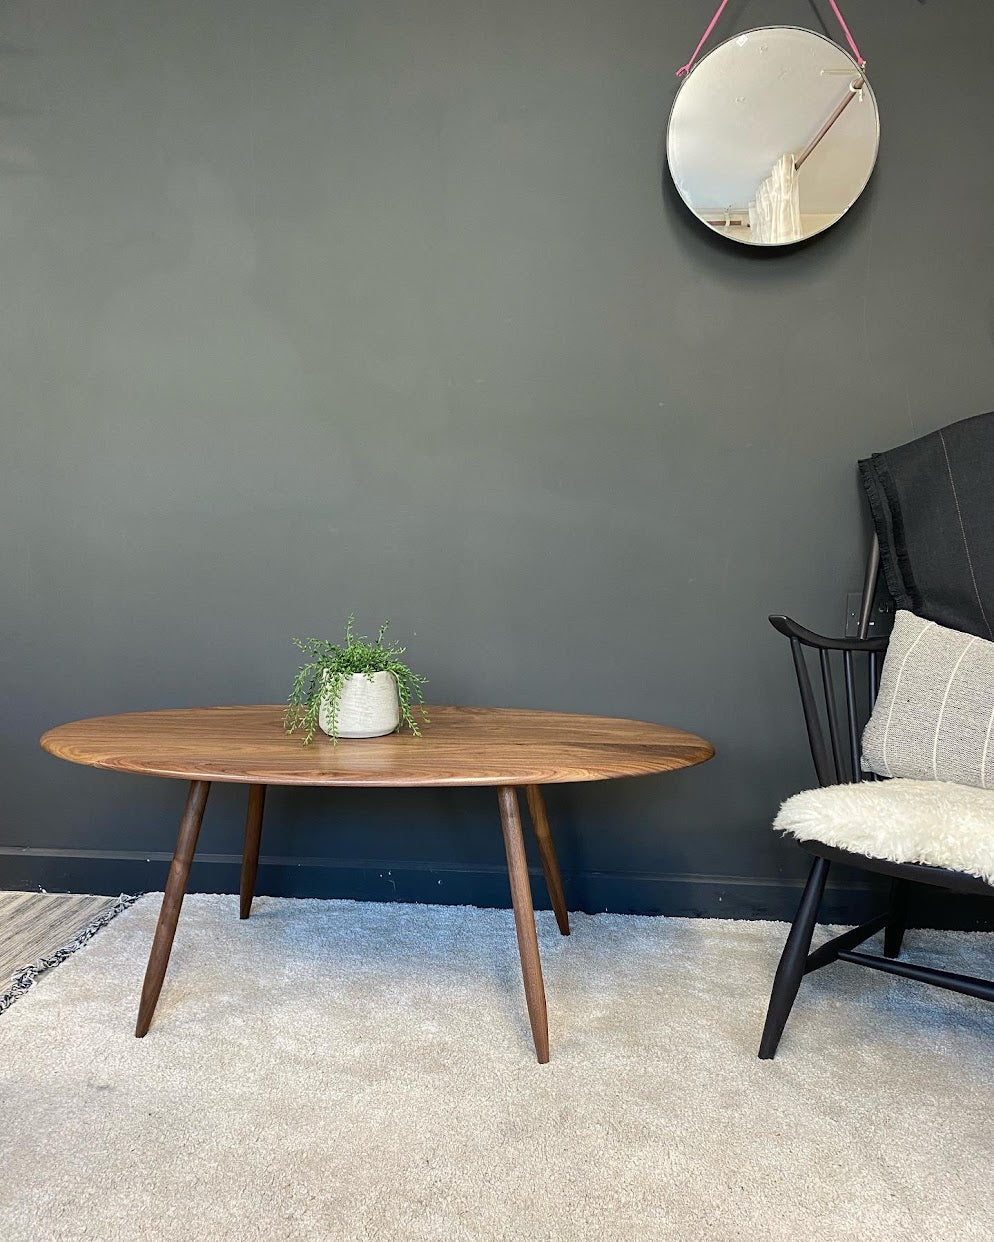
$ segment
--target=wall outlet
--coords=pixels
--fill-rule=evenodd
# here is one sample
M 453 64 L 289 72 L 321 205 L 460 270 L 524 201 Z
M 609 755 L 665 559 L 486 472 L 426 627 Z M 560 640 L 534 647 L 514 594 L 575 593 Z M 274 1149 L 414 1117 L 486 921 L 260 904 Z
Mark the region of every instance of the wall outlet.
M 893 627 L 895 609 L 894 602 L 889 596 L 878 596 L 874 599 L 869 622 L 868 637 L 876 637 L 888 635 Z M 846 593 L 846 613 L 845 636 L 853 638 L 857 636 L 862 595 L 860 591 Z

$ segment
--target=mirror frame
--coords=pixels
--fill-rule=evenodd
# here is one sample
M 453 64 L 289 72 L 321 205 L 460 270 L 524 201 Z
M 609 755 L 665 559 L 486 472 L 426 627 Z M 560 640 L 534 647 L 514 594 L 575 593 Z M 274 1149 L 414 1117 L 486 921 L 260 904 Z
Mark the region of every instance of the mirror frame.
M 744 246 L 761 251 L 774 251 L 798 245 L 821 235 L 844 218 L 863 194 L 874 172 L 879 155 L 880 133 L 880 113 L 875 94 L 867 77 L 865 65 L 861 68 L 849 51 L 825 34 L 807 28 L 794 25 L 767 25 L 738 32 L 721 42 L 704 55 L 682 79 L 671 105 L 666 124 L 665 139 L 666 164 L 672 184 L 683 205 L 708 233 L 718 236 L 739 246 Z M 788 30 L 802 32 L 829 44 L 850 62 L 854 76 L 863 78 L 862 89 L 866 91 L 872 104 L 875 118 L 875 138 L 872 159 L 866 178 L 847 207 L 834 219 L 817 229 L 794 240 L 785 242 L 755 242 L 733 236 L 714 227 L 701 217 L 685 196 L 674 174 L 671 156 L 671 138 L 674 115 L 685 87 L 706 62 L 729 44 L 737 42 L 745 35 L 752 35 L 771 30 Z

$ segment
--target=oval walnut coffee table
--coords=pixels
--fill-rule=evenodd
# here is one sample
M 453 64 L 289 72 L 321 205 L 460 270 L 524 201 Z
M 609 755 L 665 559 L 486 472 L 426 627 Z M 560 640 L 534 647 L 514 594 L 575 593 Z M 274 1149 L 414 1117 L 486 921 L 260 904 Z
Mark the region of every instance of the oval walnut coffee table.
M 494 786 L 497 790 L 527 1007 L 538 1061 L 549 1060 L 547 1010 L 517 793 L 524 788 L 554 913 L 562 935 L 569 935 L 567 908 L 541 791 L 542 784 L 590 781 L 667 772 L 701 763 L 713 757 L 713 746 L 699 737 L 673 728 L 636 721 L 541 711 L 455 707 L 429 707 L 430 722 L 419 739 L 407 731 L 373 739 L 332 741 L 319 734 L 308 748 L 282 730 L 282 705 L 163 710 L 87 719 L 52 729 L 41 738 L 41 746 L 55 756 L 94 767 L 191 781 L 143 986 L 135 1035 L 147 1034 L 164 978 L 211 782 L 241 783 L 249 786 L 241 880 L 240 917 L 249 917 L 258 863 L 265 792 L 267 785 L 405 787 Z

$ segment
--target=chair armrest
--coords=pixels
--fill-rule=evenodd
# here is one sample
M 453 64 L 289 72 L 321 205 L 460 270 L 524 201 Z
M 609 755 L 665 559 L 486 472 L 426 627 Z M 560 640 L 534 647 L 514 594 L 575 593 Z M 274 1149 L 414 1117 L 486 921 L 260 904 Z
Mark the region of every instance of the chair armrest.
M 804 645 L 821 650 L 861 652 L 880 652 L 887 648 L 889 640 L 888 636 L 880 636 L 866 639 L 846 638 L 831 638 L 816 634 L 783 615 L 769 615 L 769 622 L 781 634 Z

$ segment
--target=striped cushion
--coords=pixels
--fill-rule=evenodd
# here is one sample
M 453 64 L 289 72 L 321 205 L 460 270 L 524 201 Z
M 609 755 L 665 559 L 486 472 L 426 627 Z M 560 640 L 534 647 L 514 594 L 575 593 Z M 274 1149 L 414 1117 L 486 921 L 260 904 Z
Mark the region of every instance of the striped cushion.
M 952 782 L 994 789 L 994 643 L 956 631 L 901 610 L 897 614 L 883 669 L 879 696 L 863 736 L 862 769 L 886 776 Z

